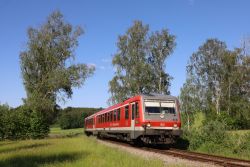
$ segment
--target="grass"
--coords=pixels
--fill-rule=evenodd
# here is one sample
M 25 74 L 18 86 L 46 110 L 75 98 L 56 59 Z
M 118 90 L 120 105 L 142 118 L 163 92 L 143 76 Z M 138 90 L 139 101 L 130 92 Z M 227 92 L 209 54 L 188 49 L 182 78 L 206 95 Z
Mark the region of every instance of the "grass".
M 233 131 L 228 131 L 229 134 L 233 134 L 233 135 L 237 134 L 240 135 L 244 135 L 248 133 L 250 133 L 250 130 L 231 130 Z
M 56 136 L 57 137 L 63 137 L 67 136 L 65 137 L 75 136 L 83 134 L 84 130 L 83 128 L 72 129 L 62 130 L 60 129 L 62 128 L 57 127 L 53 127 L 50 129 L 50 133 L 49 136 L 52 137 Z
M 103 167 L 115 167 L 119 166 L 124 167 L 134 167 L 146 166 L 159 167 L 163 166 L 163 162 L 159 160 L 155 159 L 149 159 L 147 160 L 137 156 L 108 147 L 97 142 L 96 138 L 90 137 L 90 138 L 83 135 L 83 129 L 63 130 L 58 129 L 60 128 L 52 127 L 50 136 L 57 136 L 57 138 L 50 138 L 39 140 L 32 140 L 10 141 L 4 141 L 0 142 L 0 167 L 68 167 L 72 166 L 77 167 L 86 167 L 90 166 Z M 72 136 L 70 137 L 64 137 L 66 136 Z

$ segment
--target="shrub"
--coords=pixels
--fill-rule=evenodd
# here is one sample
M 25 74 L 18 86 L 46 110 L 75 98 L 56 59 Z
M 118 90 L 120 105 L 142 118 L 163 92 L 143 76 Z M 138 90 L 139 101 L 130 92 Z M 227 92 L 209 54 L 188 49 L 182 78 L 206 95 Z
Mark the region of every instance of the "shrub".
M 191 150 L 195 150 L 201 146 L 202 144 L 203 143 L 204 143 L 201 132 L 199 130 L 195 129 L 190 129 L 192 130 L 184 130 L 183 138 L 189 141 L 189 149 Z
M 10 110 L 9 106 L 7 105 L 0 105 L 0 139 L 3 139 L 5 135 L 5 118 L 6 112 Z
M 201 129 L 201 132 L 205 142 L 212 142 L 218 144 L 223 143 L 224 140 L 226 136 L 226 127 L 224 123 L 223 122 L 215 121 L 211 121 L 207 122 Z
M 38 112 L 33 111 L 31 114 L 30 125 L 30 137 L 35 139 L 39 138 L 43 138 L 47 136 L 49 132 L 49 124 L 48 124 L 46 116 L 41 112 L 37 111 Z
M 44 137 L 48 135 L 49 129 L 49 127 L 45 118 L 42 114 L 38 112 L 34 112 L 31 110 L 26 106 L 21 106 L 14 109 L 12 109 L 8 107 L 0 105 L 0 140 L 7 139 L 11 139 L 11 140 L 15 139 L 36 138 L 40 138 Z
M 72 120 L 70 114 L 64 113 L 63 113 L 59 120 L 59 122 L 61 129 L 70 129 L 71 127 L 71 122 Z
M 203 126 L 200 126 L 196 128 L 192 128 L 191 130 L 187 130 L 183 131 L 185 132 L 183 137 L 189 140 L 190 146 L 189 144 L 189 149 L 194 150 L 198 149 L 198 148 L 207 143 L 219 144 L 223 143 L 226 136 L 227 138 L 225 125 L 221 122 L 217 121 L 211 121 L 207 122 L 203 122 Z
M 59 120 L 60 125 L 61 129 L 66 129 L 79 128 L 84 127 L 84 120 L 87 116 L 87 114 L 85 112 L 81 111 L 69 111 L 67 110 L 63 112 Z

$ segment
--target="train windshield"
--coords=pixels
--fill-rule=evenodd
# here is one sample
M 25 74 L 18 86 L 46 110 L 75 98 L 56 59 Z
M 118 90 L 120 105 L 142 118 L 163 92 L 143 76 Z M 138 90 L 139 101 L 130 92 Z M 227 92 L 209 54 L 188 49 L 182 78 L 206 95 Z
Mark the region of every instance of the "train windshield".
M 147 113 L 158 114 L 162 113 L 160 114 L 176 114 L 175 107 L 175 103 L 173 102 L 145 102 L 145 112 Z

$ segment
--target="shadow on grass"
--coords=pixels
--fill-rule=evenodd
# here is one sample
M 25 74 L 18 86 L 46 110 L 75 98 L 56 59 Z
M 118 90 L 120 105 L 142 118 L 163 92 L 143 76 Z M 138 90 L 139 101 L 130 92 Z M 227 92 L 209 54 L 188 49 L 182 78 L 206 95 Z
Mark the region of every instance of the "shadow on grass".
M 53 134 L 49 134 L 48 138 L 70 138 L 82 135 L 84 134 L 82 133 L 78 132 L 80 133 L 75 133 L 61 134 L 55 134 L 57 133 Z
M 5 153 L 17 151 L 27 149 L 39 148 L 40 147 L 48 146 L 50 144 L 46 143 L 48 144 L 34 144 L 22 146 L 12 148 L 8 148 L 0 150 L 0 154 L 3 153 Z
M 0 140 L 1 141 L 0 146 L 0 147 L 3 146 L 14 144 L 14 142 L 10 142 L 2 141 Z
M 60 163 L 62 163 L 66 161 L 68 162 L 72 162 L 78 159 L 87 157 L 90 154 L 87 152 L 77 152 L 73 153 L 66 153 L 47 155 L 32 155 L 18 156 L 4 160 L 5 161 L 0 161 L 0 166 L 3 167 L 38 167 L 42 165 L 51 164 L 53 167 L 53 164 Z

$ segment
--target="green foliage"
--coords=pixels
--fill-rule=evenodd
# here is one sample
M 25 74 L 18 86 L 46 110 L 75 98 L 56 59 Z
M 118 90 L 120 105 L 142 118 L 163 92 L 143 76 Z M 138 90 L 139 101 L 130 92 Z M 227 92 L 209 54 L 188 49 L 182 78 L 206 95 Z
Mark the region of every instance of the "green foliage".
M 219 144 L 223 143 L 225 136 L 226 138 L 226 133 L 225 126 L 223 123 L 216 121 L 211 121 L 198 128 L 193 128 L 190 130 L 188 130 L 186 131 L 184 136 L 189 140 L 190 146 L 189 146 L 191 150 L 195 150 L 202 146 L 204 144 L 210 143 Z
M 189 150 L 197 151 L 202 152 L 220 155 L 241 158 L 250 159 L 250 132 L 246 132 L 241 134 L 236 131 L 230 132 L 227 131 L 230 126 L 235 126 L 234 119 L 230 119 L 227 114 L 221 114 L 219 117 L 213 114 L 209 114 L 204 117 L 205 113 L 200 112 L 193 114 L 194 123 L 193 121 L 189 130 L 184 125 L 184 133 L 183 138 L 189 142 Z
M 200 145 L 196 150 L 202 152 L 208 153 L 225 156 L 240 158 L 246 159 L 250 159 L 250 134 L 249 132 L 245 134 L 240 135 L 238 134 L 232 134 L 229 132 L 228 131 L 225 137 L 222 141 L 221 143 L 217 143 L 211 142 L 209 141 Z
M 171 77 L 165 71 L 165 61 L 168 56 L 172 53 L 175 46 L 175 36 L 170 34 L 166 28 L 161 31 L 157 31 L 149 34 L 149 26 L 144 24 L 140 21 L 135 21 L 133 25 L 128 29 L 124 35 L 119 36 L 117 44 L 118 50 L 116 54 L 114 54 L 112 63 L 116 69 L 115 75 L 109 83 L 109 90 L 111 93 L 111 97 L 108 101 L 112 104 L 120 102 L 128 98 L 137 94 L 153 93 L 169 94 L 169 89 Z
M 223 143 L 224 138 L 226 137 L 226 128 L 224 123 L 217 121 L 210 121 L 208 122 L 202 127 L 201 132 L 203 136 L 205 142 L 206 141 L 207 141 L 220 144 Z
M 184 127 L 184 138 L 188 140 L 190 144 L 190 146 L 189 144 L 190 149 L 194 150 L 200 147 L 204 144 L 208 143 L 221 144 L 226 136 L 226 126 L 224 123 L 217 120 L 211 120 L 206 117 L 205 118 L 205 114 L 201 112 L 198 112 L 193 115 L 193 120 L 194 120 L 191 125 L 190 129 L 187 129 L 187 127 Z
M 1 111 L 1 124 L 2 122 L 1 131 L 1 139 L 21 139 L 26 138 L 29 136 L 30 124 L 30 120 L 29 115 L 30 117 L 30 111 L 28 110 L 23 106 L 15 109 L 10 109 L 10 108 L 3 111 Z
M 47 121 L 46 116 L 45 117 L 44 113 L 40 112 L 35 112 L 33 111 L 30 116 L 31 116 L 30 123 L 30 137 L 35 139 L 39 138 L 43 138 L 47 136 L 49 132 L 49 125 Z
M 16 139 L 37 138 L 42 138 L 47 136 L 49 131 L 49 127 L 46 118 L 41 114 L 43 113 L 38 113 L 30 110 L 27 106 L 21 106 L 17 108 L 13 109 L 3 106 L 0 105 L 0 140 L 7 139 L 16 140 Z
M 61 129 L 70 129 L 71 127 L 71 121 L 72 123 L 71 115 L 69 114 L 64 113 L 64 115 L 63 113 L 59 120 L 59 122 Z
M 9 106 L 7 105 L 1 105 L 0 103 L 0 139 L 3 139 L 5 135 L 5 116 L 7 111 L 9 111 Z
M 27 99 L 25 99 L 25 103 L 35 112 L 46 112 L 49 116 L 56 106 L 56 100 L 64 100 L 71 97 L 73 87 L 81 87 L 86 79 L 88 77 L 92 75 L 95 67 L 84 64 L 72 64 L 75 57 L 75 49 L 78 45 L 78 38 L 84 31 L 79 27 L 74 28 L 73 26 L 65 21 L 62 14 L 58 11 L 55 11 L 49 16 L 44 24 L 37 28 L 28 28 L 28 41 L 26 50 L 20 53 L 20 63 L 24 85 L 27 93 Z
M 87 116 L 92 114 L 100 110 L 101 109 L 89 108 L 72 108 L 70 107 L 63 110 L 61 115 L 59 119 L 59 122 L 61 129 L 68 129 L 79 128 L 84 127 L 84 120 Z
M 187 78 L 181 90 L 180 100 L 181 102 L 181 108 L 186 114 L 188 118 L 192 117 L 192 114 L 198 111 L 201 111 L 206 114 L 207 121 L 214 120 L 222 121 L 227 127 L 227 129 L 246 129 L 250 128 L 250 103 L 249 99 L 250 91 L 249 83 L 250 79 L 250 56 L 245 54 L 244 53 L 244 48 L 231 50 L 227 49 L 226 43 L 218 40 L 219 39 L 208 39 L 205 43 L 201 45 L 197 51 L 193 53 L 187 66 Z
M 24 51 L 20 53 L 20 63 L 24 85 L 27 93 L 27 99 L 24 100 L 25 105 L 32 111 L 30 114 L 29 120 L 21 114 L 23 112 L 17 112 L 17 115 L 11 113 L 4 121 L 10 121 L 10 123 L 6 125 L 8 134 L 6 138 L 23 136 L 35 138 L 41 138 L 47 136 L 49 131 L 49 124 L 53 123 L 56 116 L 57 116 L 59 109 L 56 102 L 61 100 L 65 101 L 66 99 L 71 97 L 73 93 L 72 88 L 75 87 L 81 87 L 86 79 L 93 74 L 95 67 L 84 64 L 74 64 L 75 50 L 78 45 L 78 38 L 84 32 L 80 26 L 75 28 L 64 20 L 63 16 L 59 11 L 55 11 L 49 16 L 44 24 L 37 28 L 28 28 L 28 38 L 27 47 Z M 27 126 L 24 130 L 29 132 L 29 135 L 20 134 L 16 131 L 18 127 L 16 124 L 20 124 L 20 127 Z

